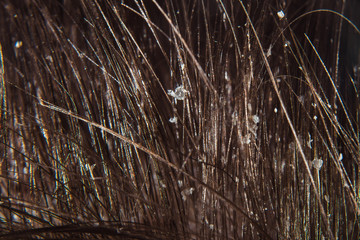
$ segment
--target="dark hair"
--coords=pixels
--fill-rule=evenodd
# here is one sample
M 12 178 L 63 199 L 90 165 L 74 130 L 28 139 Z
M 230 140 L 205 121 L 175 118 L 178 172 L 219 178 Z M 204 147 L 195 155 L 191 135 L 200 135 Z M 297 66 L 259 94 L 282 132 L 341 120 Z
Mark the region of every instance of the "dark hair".
M 341 239 L 359 239 L 359 105 L 358 84 L 360 73 L 359 56 L 358 1 L 288 1 L 276 0 L 252 1 L 192 0 L 64 1 L 28 0 L 24 1 L 4 0 L 0 3 L 1 85 L 1 123 L 0 239 L 38 238 L 65 239 L 75 238 L 138 239 Z

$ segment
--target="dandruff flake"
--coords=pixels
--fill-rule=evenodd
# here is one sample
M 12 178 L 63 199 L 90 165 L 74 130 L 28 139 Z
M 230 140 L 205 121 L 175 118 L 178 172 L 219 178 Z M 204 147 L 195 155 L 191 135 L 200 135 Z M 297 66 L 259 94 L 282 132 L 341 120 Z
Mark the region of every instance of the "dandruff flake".
M 23 42 L 21 41 L 16 41 L 15 46 L 15 48 L 19 48 L 18 49 L 22 47 L 23 46 Z
M 285 15 L 283 11 L 281 10 L 277 12 L 277 15 L 280 20 L 284 18 Z
M 259 116 L 256 115 L 253 115 L 252 119 L 253 117 L 253 121 L 256 125 L 257 124 L 261 121 L 260 120 Z
M 312 162 L 312 166 L 319 171 L 321 168 L 323 164 L 323 160 L 319 159 L 314 159 Z
M 169 122 L 172 123 L 176 123 L 177 122 L 177 118 L 175 115 L 174 117 L 169 119 Z
M 183 87 L 182 85 L 178 87 L 174 90 L 176 91 L 170 90 L 168 90 L 168 94 L 173 97 L 176 99 L 174 100 L 184 100 L 188 91 L 184 89 L 184 85 Z

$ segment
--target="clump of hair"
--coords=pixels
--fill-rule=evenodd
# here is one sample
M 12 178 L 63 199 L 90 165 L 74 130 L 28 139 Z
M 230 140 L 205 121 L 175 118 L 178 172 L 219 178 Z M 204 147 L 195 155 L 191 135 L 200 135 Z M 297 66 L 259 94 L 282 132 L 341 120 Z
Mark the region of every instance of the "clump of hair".
M 291 239 L 359 239 L 359 146 L 359 98 L 358 91 L 360 46 L 355 44 L 359 38 L 354 1 L 286 1 L 279 0 L 251 1 L 194 0 L 60 1 L 31 0 L 23 1 L 5 0 L 0 3 L 1 80 L 0 145 L 0 239 L 17 239 L 21 238 L 52 239 Z

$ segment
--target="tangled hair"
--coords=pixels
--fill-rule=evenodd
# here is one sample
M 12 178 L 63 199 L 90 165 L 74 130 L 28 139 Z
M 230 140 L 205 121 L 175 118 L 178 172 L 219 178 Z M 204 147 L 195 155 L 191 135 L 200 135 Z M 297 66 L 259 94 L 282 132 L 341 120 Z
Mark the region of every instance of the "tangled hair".
M 299 0 L 228 1 L 220 0 L 77 0 L 1 0 L 0 5 L 1 82 L 0 143 L 0 239 L 297 239 L 359 239 L 360 149 L 359 106 L 360 54 L 358 20 L 359 1 Z

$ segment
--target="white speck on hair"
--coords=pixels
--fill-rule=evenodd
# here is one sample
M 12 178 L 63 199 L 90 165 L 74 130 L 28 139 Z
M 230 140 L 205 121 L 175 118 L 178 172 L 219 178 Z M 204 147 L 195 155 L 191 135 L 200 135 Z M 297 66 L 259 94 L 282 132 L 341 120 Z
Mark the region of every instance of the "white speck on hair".
M 277 12 L 277 16 L 278 16 L 280 20 L 284 18 L 285 15 L 283 11 L 281 10 Z
M 227 70 L 226 72 L 225 70 L 225 77 L 224 75 L 225 79 L 225 80 L 229 81 L 230 80 L 228 74 Z
M 283 162 L 281 164 L 281 172 L 283 173 L 285 168 L 286 164 L 287 163 Z
M 238 119 L 238 114 L 235 110 L 232 114 L 232 123 L 234 127 L 237 123 Z
M 179 86 L 174 90 L 176 91 L 170 90 L 168 90 L 168 94 L 173 97 L 175 98 L 175 103 L 176 101 L 177 100 L 184 100 L 186 96 L 186 95 L 188 92 L 189 91 L 185 90 L 183 85 Z
M 266 57 L 270 57 L 272 53 L 272 45 L 270 45 L 270 46 L 266 53 Z
M 177 123 L 177 118 L 175 115 L 174 117 L 169 119 L 169 122 L 172 123 Z
M 277 114 L 278 110 L 275 106 L 274 111 L 275 114 L 276 112 Z
M 248 103 L 247 108 L 248 106 L 248 111 L 252 112 L 250 111 L 252 111 L 252 107 L 250 103 Z
M 15 48 L 19 48 L 18 49 L 22 47 L 23 46 L 23 42 L 21 41 L 16 41 L 15 46 Z
M 316 115 L 312 118 L 316 121 L 317 120 L 317 116 Z
M 181 187 L 183 186 L 183 181 L 182 180 L 178 180 L 178 184 L 180 188 Z
M 182 61 L 180 64 L 181 71 L 184 71 L 185 69 L 185 65 Z
M 339 155 L 339 159 L 337 160 L 342 161 L 343 157 L 343 154 L 341 152 Z
M 260 120 L 259 116 L 255 115 L 253 115 L 252 118 L 254 123 L 257 124 L 261 121 Z
M 166 184 L 162 181 L 160 181 L 160 185 L 162 188 L 166 188 Z
M 16 214 L 12 214 L 12 221 L 17 222 L 21 221 L 20 220 L 20 217 Z
M 302 104 L 304 104 L 304 101 L 305 99 L 303 95 L 302 94 L 299 98 L 299 102 Z
M 309 139 L 307 143 L 307 146 L 311 149 L 312 149 L 312 145 L 311 145 L 313 141 L 312 137 L 311 139 L 311 135 L 312 134 L 308 133 Z
M 312 166 L 319 171 L 321 168 L 323 164 L 323 160 L 315 158 L 312 162 Z
M 195 190 L 196 189 L 192 187 L 190 188 L 184 189 L 181 193 L 183 201 L 184 200 L 188 199 L 187 198 L 187 196 L 192 195 Z
M 49 62 L 53 63 L 53 59 L 51 55 L 47 55 L 49 56 L 46 56 L 46 58 Z

